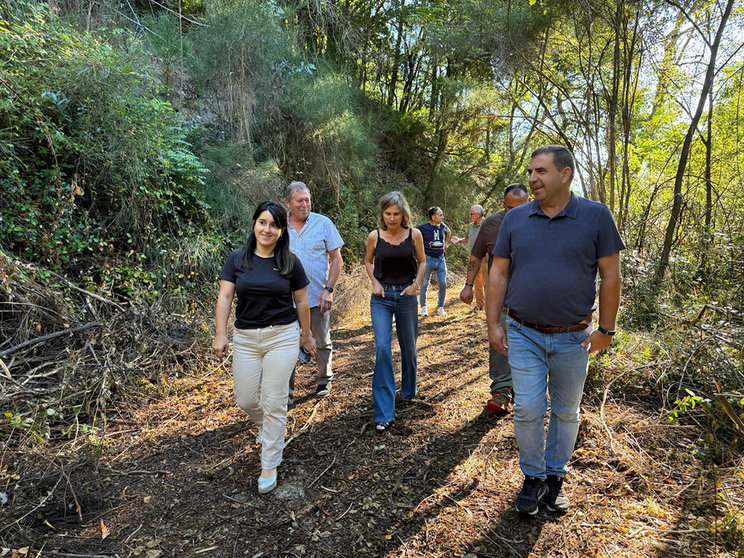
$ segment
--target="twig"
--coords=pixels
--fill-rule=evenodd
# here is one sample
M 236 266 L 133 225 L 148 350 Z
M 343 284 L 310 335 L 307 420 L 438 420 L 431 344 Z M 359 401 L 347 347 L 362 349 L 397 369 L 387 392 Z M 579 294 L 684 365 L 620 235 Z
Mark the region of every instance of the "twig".
M 69 558 L 112 558 L 116 556 L 116 554 L 90 554 L 70 553 L 66 553 L 55 551 L 47 551 L 41 550 L 37 551 L 29 549 L 29 553 L 28 556 L 45 556 L 43 555 L 51 556 L 55 556 Z
M 19 523 L 40 508 L 51 498 L 62 479 L 61 476 L 57 481 L 57 482 L 51 490 L 47 492 L 47 495 L 42 498 L 38 505 L 11 523 L 2 528 L 0 528 L 0 532 L 8 529 L 14 525 Z
M 633 372 L 647 367 L 651 365 L 644 365 L 644 366 L 628 369 L 611 380 L 607 385 L 603 393 L 602 401 L 600 407 L 600 417 L 603 426 L 608 435 L 610 442 L 610 448 L 614 456 L 618 457 L 617 453 L 614 447 L 614 439 L 611 431 L 606 421 L 605 414 L 605 406 L 610 387 L 618 380 L 630 372 Z
M 198 22 L 187 17 L 182 15 L 175 11 L 154 0 L 148 0 L 152 3 L 160 7 L 182 19 L 203 27 L 208 27 L 208 25 Z
M 308 485 L 308 488 L 312 487 L 334 464 L 336 460 L 336 456 L 335 453 L 332 461 L 326 469 Z
M 352 502 L 345 512 L 335 519 L 336 522 L 340 520 L 351 510 L 353 506 L 353 502 Z
M 68 475 L 64 471 L 63 464 L 60 460 L 60 473 L 65 479 L 72 495 L 76 508 L 79 520 L 82 524 L 83 519 L 80 505 L 73 487 L 70 479 Z
M 717 392 L 715 396 L 719 401 L 723 407 L 726 413 L 731 419 L 733 421 L 734 425 L 739 432 L 744 433 L 744 423 L 731 406 L 725 395 L 722 392 L 721 384 L 718 380 L 714 380 Z
M 285 442 L 284 447 L 286 449 L 290 442 L 301 435 L 305 433 L 315 416 L 318 408 L 320 404 L 320 400 L 316 402 L 312 412 L 306 423 L 302 426 L 300 430 L 296 432 Z
M 23 385 L 13 378 L 8 368 L 4 362 L 4 361 L 0 360 L 0 370 L 2 370 L 4 376 L 14 384 L 19 387 L 23 387 Z
M 95 327 L 99 327 L 103 325 L 101 322 L 90 322 L 76 328 L 64 330 L 26 341 L 18 345 L 5 350 L 5 351 L 0 352 L 0 358 L 23 349 L 30 346 L 72 333 L 80 332 Z

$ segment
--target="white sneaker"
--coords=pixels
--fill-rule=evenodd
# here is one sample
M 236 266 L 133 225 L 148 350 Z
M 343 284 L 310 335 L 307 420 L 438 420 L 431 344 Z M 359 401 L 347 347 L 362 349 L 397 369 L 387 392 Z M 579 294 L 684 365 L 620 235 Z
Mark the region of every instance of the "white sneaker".
M 437 312 L 438 315 L 445 315 L 446 313 L 444 307 L 438 307 Z
M 423 317 L 429 316 L 428 315 L 428 314 L 426 306 L 422 306 L 421 309 L 420 315 Z

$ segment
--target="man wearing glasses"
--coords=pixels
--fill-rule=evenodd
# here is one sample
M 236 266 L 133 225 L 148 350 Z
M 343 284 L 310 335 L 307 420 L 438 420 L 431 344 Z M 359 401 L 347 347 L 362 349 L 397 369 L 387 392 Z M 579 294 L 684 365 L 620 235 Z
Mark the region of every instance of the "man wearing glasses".
M 482 206 L 478 205 L 474 205 L 470 209 L 469 215 L 470 221 L 465 238 L 452 237 L 451 242 L 454 244 L 468 242 L 471 252 L 482 226 L 484 218 L 484 210 Z M 484 287 L 486 274 L 487 274 L 485 260 L 483 260 L 478 272 L 473 281 L 473 294 L 475 298 L 475 302 L 477 310 L 482 310 L 485 306 L 485 291 Z

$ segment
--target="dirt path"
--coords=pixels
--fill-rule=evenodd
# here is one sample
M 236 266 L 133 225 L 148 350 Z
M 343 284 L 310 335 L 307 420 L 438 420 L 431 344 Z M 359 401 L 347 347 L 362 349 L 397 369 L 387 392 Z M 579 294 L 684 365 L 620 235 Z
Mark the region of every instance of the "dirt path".
M 201 377 L 169 377 L 158 385 L 143 385 L 140 398 L 124 403 L 99 439 L 82 440 L 65 460 L 66 478 L 52 480 L 70 484 L 65 498 L 51 514 L 49 504 L 24 519 L 25 528 L 39 534 L 32 548 L 65 555 L 209 557 L 318 556 L 516 557 L 539 556 L 678 556 L 727 555 L 722 535 L 711 543 L 715 479 L 698 469 L 685 449 L 697 435 L 683 426 L 671 426 L 638 395 L 609 396 L 600 415 L 606 381 L 627 365 L 629 356 L 614 354 L 605 358 L 601 379 L 593 367 L 587 387 L 585 418 L 566 486 L 574 504 L 570 513 L 558 517 L 543 511 L 533 520 L 521 519 L 514 510 L 514 498 L 521 485 L 511 418 L 499 418 L 483 412 L 488 385 L 485 317 L 452 299 L 446 315 L 421 320 L 419 344 L 419 388 L 423 401 L 398 407 L 395 431 L 379 437 L 372 428 L 371 375 L 375 351 L 367 316 L 345 321 L 334 330 L 336 379 L 331 397 L 315 400 L 310 366 L 299 368 L 297 405 L 288 413 L 288 444 L 276 491 L 259 497 L 254 484 L 260 468 L 254 428 L 233 402 L 228 370 L 214 370 Z M 29 497 L 44 492 L 39 484 L 26 483 Z

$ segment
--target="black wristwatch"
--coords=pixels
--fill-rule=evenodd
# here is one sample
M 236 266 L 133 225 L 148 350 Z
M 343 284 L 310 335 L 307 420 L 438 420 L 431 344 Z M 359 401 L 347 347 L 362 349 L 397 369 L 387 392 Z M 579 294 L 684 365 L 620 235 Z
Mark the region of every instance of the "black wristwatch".
M 334 292 L 334 288 L 326 285 L 325 284 L 323 288 L 329 292 L 329 293 L 333 293 Z
M 598 326 L 597 329 L 599 332 L 605 335 L 614 336 L 616 332 L 616 330 L 608 330 L 600 326 Z

